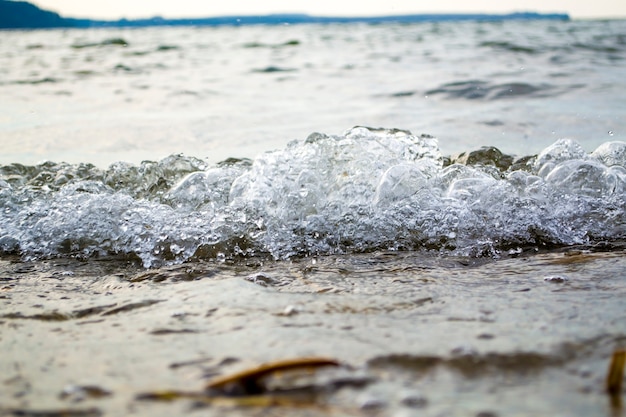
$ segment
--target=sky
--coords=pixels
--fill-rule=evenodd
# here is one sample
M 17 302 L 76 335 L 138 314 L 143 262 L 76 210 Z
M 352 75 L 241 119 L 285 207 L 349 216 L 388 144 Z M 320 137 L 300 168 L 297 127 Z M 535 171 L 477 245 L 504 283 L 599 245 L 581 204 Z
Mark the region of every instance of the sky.
M 439 0 L 435 2 L 411 0 L 264 0 L 125 0 L 29 0 L 42 8 L 54 11 L 66 17 L 101 19 L 144 18 L 159 16 L 168 18 L 203 17 L 234 15 L 253 15 L 277 13 L 305 13 L 314 15 L 339 16 L 389 15 L 431 13 L 505 13 L 517 11 L 560 12 L 568 13 L 572 18 L 626 18 L 626 0 L 501 0 L 497 2 L 490 0 Z

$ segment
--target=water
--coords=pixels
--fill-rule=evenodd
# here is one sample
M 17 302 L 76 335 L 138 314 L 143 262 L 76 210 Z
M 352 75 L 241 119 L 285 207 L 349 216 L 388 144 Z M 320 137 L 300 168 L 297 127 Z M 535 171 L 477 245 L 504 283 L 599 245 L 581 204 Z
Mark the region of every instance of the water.
M 45 164 L 35 167 L 4 165 L 0 195 L 3 211 L 0 240 L 4 253 L 17 252 L 30 259 L 63 256 L 85 257 L 121 255 L 138 257 L 146 267 L 197 259 L 231 260 L 242 257 L 270 256 L 274 259 L 391 250 L 423 250 L 466 257 L 516 255 L 525 250 L 566 245 L 597 245 L 626 239 L 626 142 L 606 142 L 589 155 L 573 140 L 559 140 L 538 155 L 515 162 L 490 149 L 445 162 L 433 137 L 412 135 L 406 131 L 353 128 L 340 137 L 314 133 L 304 141 L 293 142 L 284 149 L 259 155 L 254 161 L 232 160 L 212 167 L 197 159 L 180 156 L 134 165 L 117 162 L 104 171 L 91 165 Z
M 268 255 L 274 258 L 387 250 L 429 250 L 467 256 L 494 256 L 548 245 L 593 245 L 626 237 L 624 206 L 625 161 L 623 80 L 626 27 L 624 21 L 539 22 L 443 23 L 404 25 L 318 25 L 226 28 L 171 28 L 5 32 L 2 39 L 3 137 L 0 240 L 4 253 L 19 252 L 29 259 L 62 256 L 136 255 L 148 267 L 200 258 L 231 259 L 240 256 Z M 444 157 L 490 144 L 508 154 L 451 160 Z M 510 166 L 500 162 L 509 156 L 530 157 Z M 347 127 L 360 124 L 390 129 L 355 128 L 339 134 Z M 44 158 L 55 162 L 35 163 Z
M 491 144 L 507 154 L 533 155 L 562 137 L 574 138 L 589 152 L 605 141 L 624 140 L 624 45 L 625 21 L 552 21 L 433 23 L 405 25 L 303 25 L 262 27 L 168 28 L 3 32 L 0 41 L 1 134 L 3 146 L 0 163 L 36 164 L 44 160 L 75 163 L 89 162 L 103 168 L 117 161 L 159 160 L 171 154 L 182 153 L 216 163 L 231 156 L 252 158 L 265 151 L 283 148 L 291 139 L 305 139 L 312 132 L 339 134 L 356 125 L 405 129 L 438 137 L 441 151 L 447 155 Z
M 626 80 L 626 21 L 435 23 L 404 25 L 317 25 L 228 28 L 167 28 L 4 32 L 0 38 L 0 340 L 2 384 L 0 414 L 39 415 L 43 412 L 100 414 L 172 415 L 190 411 L 188 405 L 147 404 L 137 400 L 137 393 L 162 389 L 199 390 L 209 377 L 270 360 L 313 355 L 331 356 L 352 365 L 343 381 L 365 383 L 340 389 L 338 380 L 321 387 L 321 407 L 336 405 L 351 415 L 412 415 L 417 407 L 427 415 L 618 415 L 623 411 L 619 395 L 608 401 L 602 385 L 609 355 L 624 344 L 624 249 L 626 245 Z M 83 386 L 103 388 L 107 398 L 65 399 Z M 294 415 L 311 415 L 317 408 L 297 408 Z M 216 405 L 204 411 L 224 416 L 225 409 Z M 259 414 L 255 406 L 235 413 Z

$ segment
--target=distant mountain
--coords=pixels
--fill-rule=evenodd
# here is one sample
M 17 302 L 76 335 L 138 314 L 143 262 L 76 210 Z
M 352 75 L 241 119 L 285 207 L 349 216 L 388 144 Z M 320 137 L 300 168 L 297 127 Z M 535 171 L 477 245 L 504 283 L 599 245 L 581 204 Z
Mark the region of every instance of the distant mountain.
M 432 21 L 456 21 L 479 20 L 507 20 L 522 19 L 529 20 L 534 19 L 569 20 L 569 16 L 565 14 L 543 14 L 527 12 L 502 15 L 478 14 L 429 14 L 362 17 L 330 17 L 314 16 L 303 14 L 279 14 L 248 16 L 229 16 L 205 18 L 173 19 L 167 19 L 156 17 L 150 19 L 107 21 L 91 21 L 89 27 L 117 27 L 121 26 L 130 27 L 155 26 L 187 26 L 254 25 L 307 24 L 316 23 L 320 24 L 333 23 L 369 23 L 373 24 L 384 23 L 410 23 Z
M 43 10 L 28 2 L 0 0 L 0 28 L 47 28 L 62 27 L 66 25 L 66 19 L 62 18 L 59 14 L 52 12 Z
M 569 15 L 562 14 L 517 13 L 502 15 L 480 14 L 429 14 L 365 17 L 322 17 L 303 14 L 278 14 L 258 16 L 231 16 L 204 18 L 176 19 L 166 19 L 159 17 L 131 20 L 124 19 L 111 21 L 65 18 L 54 12 L 44 10 L 30 3 L 22 1 L 0 0 L 0 29 L 74 28 L 105 27 L 136 27 L 159 26 L 208 26 L 231 25 L 252 25 L 267 24 L 265 25 L 316 23 L 409 23 L 429 21 L 497 20 L 534 20 L 539 19 L 562 20 L 569 20 Z

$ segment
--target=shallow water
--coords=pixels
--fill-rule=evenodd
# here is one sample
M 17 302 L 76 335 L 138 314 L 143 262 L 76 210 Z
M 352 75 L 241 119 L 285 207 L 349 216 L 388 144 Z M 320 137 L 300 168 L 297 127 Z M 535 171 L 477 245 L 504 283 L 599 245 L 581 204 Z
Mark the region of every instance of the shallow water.
M 202 28 L 169 28 L 19 31 L 3 32 L 0 44 L 1 137 L 3 146 L 0 163 L 21 163 L 30 165 L 46 160 L 75 163 L 93 163 L 102 168 L 118 161 L 158 160 L 179 152 L 215 163 L 229 157 L 256 157 L 259 153 L 284 147 L 290 140 L 306 138 L 312 131 L 336 135 L 355 125 L 406 129 L 439 137 L 443 154 L 452 154 L 489 145 L 519 156 L 536 153 L 560 138 L 573 138 L 589 152 L 605 141 L 625 139 L 624 105 L 625 21 L 591 21 L 451 22 L 404 25 L 311 25 Z
M 256 415 L 269 411 L 294 415 L 480 415 L 620 415 L 623 396 L 611 399 L 604 391 L 610 353 L 626 343 L 626 287 L 623 249 L 600 252 L 572 249 L 494 261 L 453 258 L 438 259 L 415 252 L 379 252 L 371 254 L 231 265 L 209 261 L 146 270 L 123 261 L 73 261 L 1 262 L 0 347 L 4 353 L 0 365 L 5 389 L 0 392 L 0 414 L 17 415 L 40 412 L 82 411 L 86 415 L 168 415 L 194 410 L 194 401 L 183 399 L 168 403 L 140 400 L 144 393 L 171 390 L 198 392 L 212 378 L 272 360 L 312 356 L 332 357 L 346 366 L 338 371 L 321 371 L 307 376 L 304 394 L 315 396 L 304 403 L 289 395 L 282 405 L 268 409 L 261 406 L 243 407 L 225 403 L 199 409 L 206 415 Z M 80 391 L 84 386 L 108 393 L 101 396 Z M 286 390 L 295 382 L 279 382 Z

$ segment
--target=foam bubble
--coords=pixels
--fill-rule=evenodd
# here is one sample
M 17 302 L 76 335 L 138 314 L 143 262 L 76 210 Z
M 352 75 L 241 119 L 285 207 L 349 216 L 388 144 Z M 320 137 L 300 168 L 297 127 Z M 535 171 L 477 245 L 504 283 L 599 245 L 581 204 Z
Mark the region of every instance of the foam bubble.
M 253 161 L 232 161 L 210 167 L 198 159 L 175 155 L 158 162 L 145 162 L 138 166 L 118 163 L 103 171 L 90 165 L 44 164 L 33 168 L 14 165 L 1 167 L 0 186 L 0 251 L 19 252 L 26 258 L 65 256 L 107 256 L 117 254 L 138 257 L 146 267 L 182 262 L 197 257 L 227 260 L 239 256 L 268 255 L 278 259 L 307 255 L 347 253 L 380 250 L 426 250 L 441 254 L 472 256 L 499 256 L 519 252 L 519 247 L 582 244 L 626 238 L 626 170 L 624 162 L 626 143 L 608 142 L 588 156 L 576 142 L 562 139 L 544 150 L 529 164 L 496 165 L 488 158 L 460 158 L 446 167 L 434 138 L 395 129 L 371 129 L 359 127 L 337 136 L 315 133 L 280 150 L 264 153 Z M 489 149 L 500 160 L 505 156 Z

